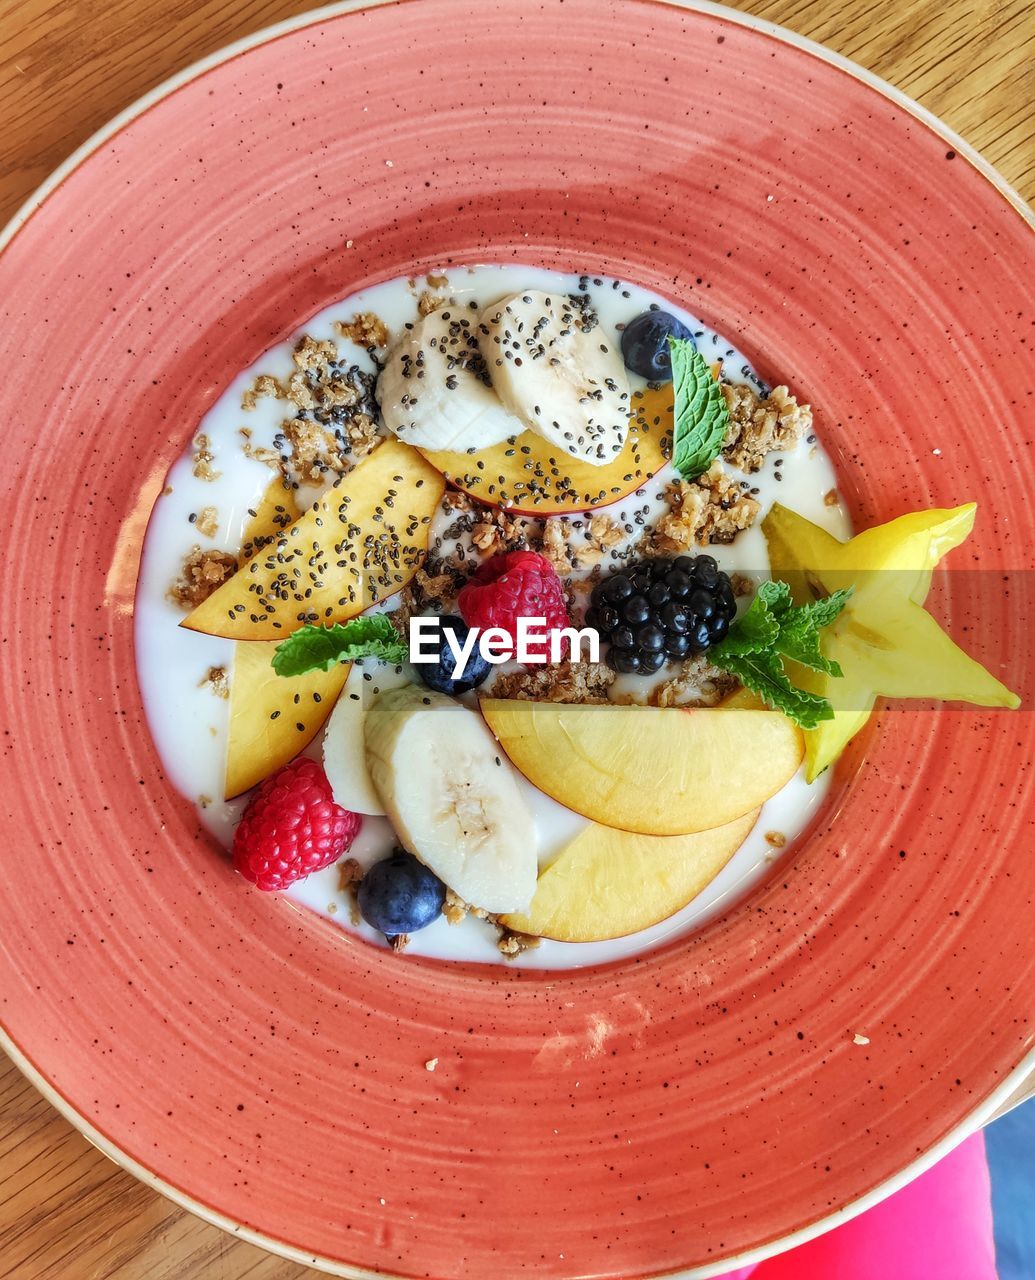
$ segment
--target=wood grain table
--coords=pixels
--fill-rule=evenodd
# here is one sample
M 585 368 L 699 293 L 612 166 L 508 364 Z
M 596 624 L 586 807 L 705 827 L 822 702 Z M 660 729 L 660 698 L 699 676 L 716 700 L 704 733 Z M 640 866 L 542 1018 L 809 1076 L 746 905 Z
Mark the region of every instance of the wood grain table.
M 238 1241 L 176 1207 L 114 1166 L 81 1136 L 0 1055 L 0 1280 L 292 1280 L 317 1273 Z M 0 0 L 0 225 L 62 159 L 108 119 L 169 75 L 237 38 L 311 7 L 305 0 Z M 1029 202 L 1035 202 L 1035 7 L 1030 0 L 739 0 L 736 7 L 792 28 L 858 61 L 916 98 L 979 148 Z

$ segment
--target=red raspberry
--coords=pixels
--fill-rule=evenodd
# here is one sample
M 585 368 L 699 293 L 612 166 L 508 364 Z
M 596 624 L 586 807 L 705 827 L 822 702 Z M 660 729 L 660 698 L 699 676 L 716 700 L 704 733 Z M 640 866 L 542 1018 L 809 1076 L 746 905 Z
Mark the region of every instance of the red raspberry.
M 334 862 L 349 848 L 361 826 L 362 818 L 333 802 L 330 785 L 320 764 L 304 756 L 286 765 L 265 780 L 251 798 L 235 834 L 232 851 L 235 868 L 262 891 L 281 890 L 297 880 Z
M 562 583 L 552 565 L 541 555 L 528 551 L 516 551 L 493 556 L 481 564 L 458 594 L 457 608 L 468 626 L 483 629 L 501 627 L 513 640 L 517 641 L 517 623 L 519 618 L 545 618 L 545 633 L 569 626 L 570 622 Z M 548 639 L 539 643 L 529 643 L 529 649 L 537 661 L 546 661 L 549 655 Z

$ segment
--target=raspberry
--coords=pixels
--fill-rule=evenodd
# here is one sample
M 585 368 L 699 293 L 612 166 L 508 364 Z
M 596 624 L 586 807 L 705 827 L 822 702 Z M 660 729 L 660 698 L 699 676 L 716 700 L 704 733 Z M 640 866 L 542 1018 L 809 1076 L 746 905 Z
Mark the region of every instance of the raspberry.
M 545 618 L 545 633 L 568 626 L 570 622 L 562 584 L 551 564 L 542 556 L 530 551 L 516 551 L 493 556 L 481 564 L 458 594 L 457 608 L 467 625 L 484 630 L 490 627 L 502 628 L 513 640 L 517 641 L 517 623 L 520 618 Z M 531 641 L 527 647 L 537 661 L 545 661 L 550 653 L 546 637 L 541 642 Z
M 335 804 L 330 785 L 321 766 L 310 758 L 299 758 L 278 770 L 263 782 L 250 800 L 235 834 L 232 851 L 235 868 L 249 881 L 265 892 L 282 889 L 299 879 L 336 861 L 350 846 L 361 826 L 361 817 Z

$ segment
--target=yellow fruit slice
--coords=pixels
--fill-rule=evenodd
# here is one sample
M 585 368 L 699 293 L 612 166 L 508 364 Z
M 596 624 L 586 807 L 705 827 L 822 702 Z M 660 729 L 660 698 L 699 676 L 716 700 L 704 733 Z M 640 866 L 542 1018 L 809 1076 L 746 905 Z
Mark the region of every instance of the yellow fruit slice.
M 1017 707 L 1020 699 L 956 645 L 924 609 L 933 570 L 947 552 L 965 540 L 973 526 L 977 506 L 972 503 L 956 508 L 914 512 L 863 532 L 843 543 L 796 513 L 776 503 L 762 525 L 768 544 L 773 577 L 789 582 L 797 603 L 815 600 L 846 586 L 855 590 L 839 617 L 822 634 L 823 653 L 842 667 L 841 679 L 787 664 L 793 683 L 829 699 L 835 716 L 806 733 L 806 776 L 810 782 L 832 763 L 868 720 L 878 696 L 964 701 L 985 706 Z
M 298 754 L 315 736 L 332 710 L 349 673 L 350 665 L 340 664 L 329 672 L 315 671 L 296 678 L 281 678 L 272 670 L 272 658 L 278 642 L 241 642 L 236 643 L 231 677 L 230 714 L 224 788 L 227 800 L 248 790 Z M 255 546 L 260 550 L 299 515 L 293 494 L 278 478 L 270 483 L 245 532 L 245 548 Z
M 503 916 L 503 924 L 520 932 L 567 942 L 587 942 L 627 936 L 667 919 L 693 900 L 720 872 L 750 832 L 758 817 L 756 810 L 724 826 L 685 836 L 648 836 L 592 824 L 582 831 L 540 875 L 529 912 Z
M 655 390 L 640 390 L 632 396 L 633 415 L 625 448 L 610 465 L 597 467 L 566 456 L 534 432 L 527 432 L 509 441 L 478 451 L 475 455 L 445 451 L 422 451 L 426 459 L 454 485 L 482 503 L 507 507 L 512 511 L 543 515 L 582 511 L 616 502 L 638 488 L 665 465 L 670 455 L 673 414 L 673 394 L 670 382 Z
M 759 807 L 795 774 L 804 750 L 801 731 L 779 712 L 716 707 L 687 709 L 638 706 L 571 705 L 485 698 L 480 704 L 484 717 L 513 764 L 535 785 L 561 803 L 603 825 L 650 835 L 683 835 L 725 825 Z
M 719 705 L 726 708 L 754 710 L 762 710 L 766 709 L 764 701 L 756 694 L 744 687 L 739 687 L 724 697 Z
M 201 632 L 241 640 L 280 640 L 305 623 L 333 624 L 357 616 L 375 602 L 396 593 L 409 581 L 424 558 L 431 519 L 445 490 L 441 475 L 414 449 L 396 440 L 387 440 L 341 478 L 333 488 L 256 555 L 183 621 L 182 626 Z
M 293 678 L 282 678 L 274 672 L 270 661 L 277 642 L 240 642 L 236 645 L 231 683 L 230 725 L 224 795 L 229 799 L 249 789 L 298 755 L 320 730 L 334 706 L 348 676 L 351 664 L 338 664 L 328 672 L 317 671 Z

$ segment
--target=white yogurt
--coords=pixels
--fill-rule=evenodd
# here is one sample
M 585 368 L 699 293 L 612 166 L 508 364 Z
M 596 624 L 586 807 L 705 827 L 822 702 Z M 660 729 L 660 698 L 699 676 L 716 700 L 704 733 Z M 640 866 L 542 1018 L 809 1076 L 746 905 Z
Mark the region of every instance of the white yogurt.
M 289 411 L 282 401 L 261 398 L 252 412 L 241 411 L 241 396 L 260 373 L 284 379 L 293 371 L 292 350 L 301 334 L 336 341 L 343 356 L 367 370 L 375 369 L 366 352 L 338 336 L 332 323 L 372 311 L 395 333 L 417 318 L 417 298 L 423 287 L 401 279 L 371 287 L 319 313 L 288 340 L 271 349 L 234 379 L 197 428 L 208 437 L 218 479 L 207 481 L 194 477 L 190 449 L 173 467 L 153 513 L 144 548 L 136 600 L 135 627 L 138 675 L 150 727 L 169 781 L 198 806 L 200 819 L 226 848 L 246 800 L 221 801 L 229 705 L 203 683 L 210 667 L 231 666 L 234 643 L 179 628 L 183 613 L 165 595 L 192 546 L 238 552 L 251 508 L 256 508 L 273 475 L 268 466 L 243 454 L 241 427 L 249 429 L 251 446 L 269 448 Z M 808 786 L 800 773 L 763 807 L 757 826 L 724 869 L 696 899 L 667 921 L 629 937 L 600 943 L 568 944 L 546 940 L 513 963 L 535 968 L 563 968 L 607 962 L 651 948 L 661 940 L 695 929 L 762 879 L 777 855 L 766 833 L 779 832 L 790 844 L 808 825 L 826 795 L 825 777 Z M 828 505 L 824 497 L 837 486 L 833 466 L 818 444 L 804 440 L 794 451 L 770 455 L 760 473 L 746 478 L 765 512 L 776 499 L 843 539 L 852 532 L 841 504 Z M 587 290 L 605 332 L 617 343 L 616 328 L 655 303 L 680 317 L 692 329 L 702 354 L 709 360 L 722 358 L 727 379 L 761 384 L 740 352 L 670 301 L 624 282 L 590 280 Z M 585 278 L 514 265 L 449 270 L 447 292 L 463 304 L 475 299 L 481 307 L 519 290 L 578 293 Z M 471 918 L 454 927 L 442 919 L 412 937 L 408 952 L 451 959 L 502 962 L 491 926 Z M 383 945 L 380 935 L 351 919 L 351 906 L 334 865 L 289 888 L 289 899 Z M 541 864 L 550 861 L 586 822 L 521 779 L 534 817 Z M 730 545 L 708 548 L 722 568 L 766 576 L 769 562 L 759 522 Z M 668 468 L 641 490 L 605 510 L 616 520 L 626 518 L 635 526 L 631 541 L 662 507 L 661 492 L 672 477 Z M 349 854 L 367 866 L 392 850 L 393 835 L 386 819 L 367 817 Z M 208 507 L 216 508 L 220 524 L 213 538 L 203 537 L 189 518 Z M 643 695 L 645 682 L 626 676 L 616 688 Z M 432 533 L 441 533 L 454 517 L 439 515 Z M 306 752 L 320 758 L 320 735 Z M 379 670 L 378 664 L 366 663 L 376 686 Z M 258 892 L 242 882 L 241 892 Z

